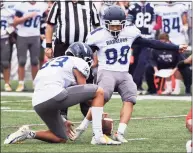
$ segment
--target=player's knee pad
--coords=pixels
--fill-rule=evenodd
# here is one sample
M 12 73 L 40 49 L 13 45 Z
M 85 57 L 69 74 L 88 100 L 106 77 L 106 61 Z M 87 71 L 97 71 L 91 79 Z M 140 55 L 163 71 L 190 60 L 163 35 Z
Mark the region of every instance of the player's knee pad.
M 2 65 L 4 69 L 5 69 L 9 68 L 10 64 L 9 61 L 2 61 Z
M 33 66 L 37 66 L 39 64 L 39 60 L 38 57 L 32 57 L 31 62 L 32 67 Z
M 19 66 L 24 67 L 26 63 L 26 58 L 22 57 L 21 56 L 18 60 L 19 64 Z

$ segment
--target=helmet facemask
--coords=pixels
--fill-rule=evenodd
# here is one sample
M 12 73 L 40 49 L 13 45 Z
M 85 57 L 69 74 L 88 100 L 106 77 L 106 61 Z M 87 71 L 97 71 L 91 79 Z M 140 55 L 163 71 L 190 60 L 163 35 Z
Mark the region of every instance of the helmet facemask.
M 117 38 L 120 33 L 123 29 L 125 25 L 126 20 L 121 20 L 123 21 L 118 20 L 114 20 L 110 21 L 111 20 L 105 20 L 105 26 L 108 31 L 116 38 Z M 116 25 L 116 29 L 115 27 Z
M 93 60 L 89 57 L 84 57 L 84 60 L 88 63 L 89 67 L 91 67 Z

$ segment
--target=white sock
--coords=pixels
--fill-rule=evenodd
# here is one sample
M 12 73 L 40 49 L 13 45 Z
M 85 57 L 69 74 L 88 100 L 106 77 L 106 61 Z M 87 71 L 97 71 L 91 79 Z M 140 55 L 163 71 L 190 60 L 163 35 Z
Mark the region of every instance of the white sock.
M 92 122 L 93 134 L 96 140 L 97 140 L 101 137 L 103 136 L 102 127 L 102 121 L 103 107 L 92 107 L 91 114 L 92 112 Z
M 29 139 L 34 139 L 36 135 L 35 131 L 30 131 L 30 132 L 27 137 Z
M 172 91 L 172 81 L 166 81 L 166 90 L 168 90 Z
M 84 119 L 79 126 L 79 128 L 84 129 L 86 129 L 89 125 L 91 122 L 92 121 L 90 121 L 85 117 Z
M 175 89 L 173 90 L 180 90 L 180 84 L 181 80 L 177 79 L 175 81 Z
M 24 81 L 19 81 L 19 85 L 20 84 L 24 85 Z
M 124 134 L 125 130 L 126 130 L 127 124 L 123 123 L 119 123 L 118 131 L 117 132 L 121 134 Z

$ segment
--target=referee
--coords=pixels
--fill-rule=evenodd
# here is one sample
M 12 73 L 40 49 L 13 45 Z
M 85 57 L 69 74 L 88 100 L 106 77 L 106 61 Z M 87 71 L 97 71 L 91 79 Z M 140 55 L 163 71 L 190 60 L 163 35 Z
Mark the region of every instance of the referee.
M 91 1 L 87 1 L 85 0 L 83 1 L 74 0 L 70 1 L 56 1 L 53 5 L 48 15 L 47 21 L 46 32 L 46 46 L 45 53 L 48 58 L 56 57 L 64 55 L 68 47 L 74 42 L 85 42 L 86 37 L 88 33 L 90 33 L 93 28 L 100 26 L 100 23 L 99 18 L 95 4 Z M 81 112 L 85 117 L 90 106 L 89 103 L 84 103 L 80 104 Z M 54 48 L 54 52 L 53 53 L 52 44 L 52 37 L 54 30 L 54 26 L 57 26 L 56 33 L 56 38 L 54 44 L 55 44 Z M 93 78 L 91 75 L 87 81 L 87 83 L 93 83 Z M 61 113 L 62 115 L 67 116 L 67 110 L 62 110 Z
M 88 33 L 92 30 L 93 27 L 96 27 L 100 25 L 99 17 L 97 13 L 97 10 L 94 3 L 91 1 L 77 1 L 73 0 L 71 1 L 59 1 L 55 2 L 49 13 L 47 21 L 46 34 L 46 47 L 45 52 L 48 58 L 56 57 L 64 55 L 65 51 L 69 46 L 71 43 L 79 41 L 84 42 Z M 52 37 L 54 25 L 57 25 L 56 37 L 54 51 L 54 53 L 52 49 Z

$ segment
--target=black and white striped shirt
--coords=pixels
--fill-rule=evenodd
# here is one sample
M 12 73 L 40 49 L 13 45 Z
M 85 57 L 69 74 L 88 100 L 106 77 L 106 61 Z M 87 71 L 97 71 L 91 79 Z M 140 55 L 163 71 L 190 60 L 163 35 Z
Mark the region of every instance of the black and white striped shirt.
M 99 26 L 100 24 L 98 13 L 94 3 L 92 1 L 88 1 L 84 0 L 86 1 L 79 1 L 75 3 L 71 1 L 58 1 L 54 3 L 50 11 L 47 19 L 47 23 L 49 24 L 56 25 L 57 23 L 57 32 L 56 36 L 58 40 L 66 44 L 70 44 L 77 41 L 82 41 L 84 42 L 88 33 L 90 33 L 92 26 Z

